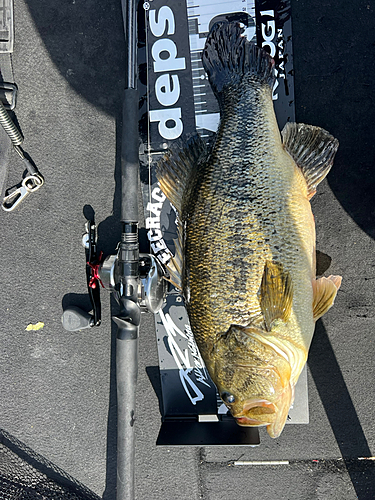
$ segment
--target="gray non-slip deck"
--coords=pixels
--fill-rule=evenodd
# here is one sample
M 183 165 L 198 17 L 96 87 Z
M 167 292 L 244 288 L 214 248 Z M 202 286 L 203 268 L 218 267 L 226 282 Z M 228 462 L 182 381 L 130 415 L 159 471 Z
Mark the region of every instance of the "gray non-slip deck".
M 106 254 L 113 253 L 120 236 L 119 146 L 124 65 L 121 2 L 15 0 L 16 39 L 13 60 L 15 78 L 19 88 L 17 118 L 25 138 L 24 146 L 45 177 L 45 186 L 30 196 L 15 213 L 0 212 L 1 235 L 0 312 L 0 427 L 105 499 L 114 498 L 116 466 L 115 433 L 114 327 L 110 318 L 111 300 L 107 292 L 102 292 L 102 327 L 75 333 L 65 332 L 60 321 L 63 305 L 76 304 L 89 309 L 85 278 L 85 256 L 81 242 L 87 210 L 94 209 L 99 233 L 98 247 Z M 373 55 L 374 5 L 365 1 L 333 3 L 292 0 L 296 113 L 298 121 L 323 126 L 339 139 L 340 146 L 333 169 L 313 200 L 318 249 L 332 259 L 326 274 L 342 274 L 343 282 L 334 307 L 317 325 L 308 363 L 310 424 L 286 427 L 279 439 L 271 440 L 262 428 L 260 447 L 157 448 L 155 444 L 160 426 L 158 365 L 153 316 L 142 317 L 138 392 L 136 465 L 137 499 L 173 500 L 280 499 L 371 499 L 375 497 L 374 461 L 356 459 L 375 455 L 375 427 L 373 422 L 375 345 L 374 337 L 375 235 L 374 187 L 375 143 L 373 125 L 375 121 L 372 67 Z M 13 152 L 7 187 L 19 181 L 23 168 Z M 235 461 L 289 461 L 289 465 L 233 465 Z M 26 330 L 28 324 L 45 323 L 41 330 Z

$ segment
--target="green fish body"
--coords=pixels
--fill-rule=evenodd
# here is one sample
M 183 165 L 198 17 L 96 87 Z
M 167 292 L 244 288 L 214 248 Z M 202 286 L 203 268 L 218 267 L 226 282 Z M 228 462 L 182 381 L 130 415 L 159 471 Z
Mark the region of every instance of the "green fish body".
M 220 123 L 212 150 L 208 153 L 199 137 L 191 139 L 189 144 L 172 149 L 158 167 L 157 175 L 163 191 L 177 210 L 179 235 L 176 255 L 169 265 L 171 281 L 182 290 L 195 339 L 211 376 L 222 398 L 239 424 L 253 426 L 266 425 L 270 435 L 275 438 L 281 433 L 294 397 L 294 387 L 307 358 L 316 320 L 332 305 L 341 281 L 341 277 L 315 279 L 315 226 L 309 199 L 314 195 L 317 184 L 328 174 L 339 143 L 323 129 L 301 124 L 288 124 L 280 135 L 272 104 L 273 61 L 268 54 L 241 36 L 241 29 L 237 23 L 217 23 L 209 34 L 203 54 L 203 63 L 220 107 Z

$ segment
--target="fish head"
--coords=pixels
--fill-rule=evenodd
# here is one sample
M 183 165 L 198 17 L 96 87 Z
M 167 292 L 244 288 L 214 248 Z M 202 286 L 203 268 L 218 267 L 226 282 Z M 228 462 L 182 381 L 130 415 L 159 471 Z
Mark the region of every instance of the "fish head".
M 259 328 L 253 327 L 244 327 L 232 325 L 226 333 L 219 338 L 213 350 L 209 365 L 211 376 L 218 389 L 220 395 L 225 404 L 240 426 L 267 426 L 267 430 L 270 436 L 274 438 L 279 436 L 284 427 L 293 398 L 293 384 L 291 384 L 291 366 L 286 356 L 259 335 Z

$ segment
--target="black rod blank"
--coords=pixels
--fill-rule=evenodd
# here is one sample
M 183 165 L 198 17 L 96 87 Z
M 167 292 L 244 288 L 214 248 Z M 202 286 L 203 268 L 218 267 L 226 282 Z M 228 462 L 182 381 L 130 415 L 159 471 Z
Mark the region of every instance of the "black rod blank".
M 137 21 L 136 15 L 137 11 L 137 0 L 121 0 L 124 25 L 125 43 L 125 56 L 126 72 L 125 89 L 137 89 Z

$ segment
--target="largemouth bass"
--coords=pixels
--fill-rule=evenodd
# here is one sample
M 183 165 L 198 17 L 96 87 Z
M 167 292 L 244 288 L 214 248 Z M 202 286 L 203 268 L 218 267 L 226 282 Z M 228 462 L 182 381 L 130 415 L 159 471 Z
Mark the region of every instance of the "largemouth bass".
M 221 120 L 212 149 L 208 153 L 199 137 L 191 138 L 189 143 L 172 148 L 158 166 L 157 173 L 161 188 L 178 212 L 178 240 L 176 244 L 176 254 L 169 264 L 170 281 L 182 291 L 195 338 L 208 370 L 224 402 L 241 426 L 265 426 L 270 436 L 278 438 L 284 426 L 294 397 L 294 387 L 306 361 L 316 322 L 332 305 L 341 282 L 341 276 L 315 279 L 315 225 L 309 200 L 332 166 L 339 142 L 321 128 L 302 124 L 288 123 L 280 135 L 273 107 L 274 62 L 268 54 L 244 38 L 239 23 L 218 23 L 212 29 L 207 39 L 202 58 L 212 88 L 219 103 Z

